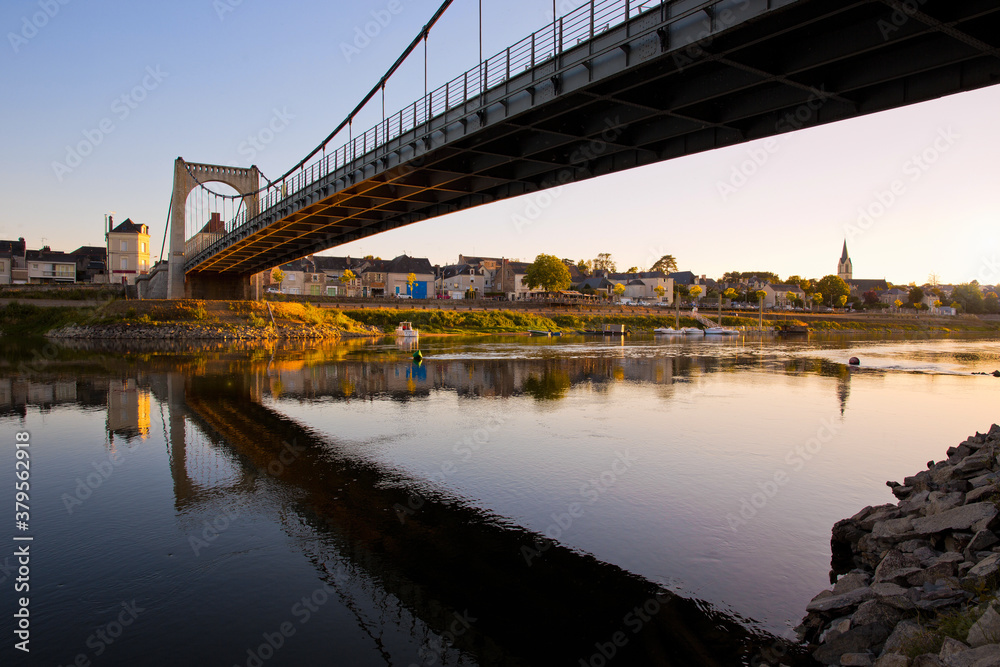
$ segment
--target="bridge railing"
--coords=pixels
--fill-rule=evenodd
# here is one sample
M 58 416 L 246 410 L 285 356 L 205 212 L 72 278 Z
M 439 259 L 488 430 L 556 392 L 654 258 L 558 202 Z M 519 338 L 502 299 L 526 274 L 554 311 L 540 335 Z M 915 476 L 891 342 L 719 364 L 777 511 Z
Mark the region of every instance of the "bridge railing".
M 429 123 L 432 119 L 478 98 L 486 92 L 584 42 L 641 14 L 659 7 L 670 0 L 591 0 L 451 80 L 355 137 L 349 125 L 350 140 L 329 153 L 324 149 L 320 157 L 279 181 L 271 184 L 260 196 L 258 215 L 264 215 L 314 182 L 377 150 L 388 142 Z M 228 232 L 233 232 L 251 220 L 245 208 L 225 225 Z M 229 243 L 225 237 L 211 246 L 212 253 Z

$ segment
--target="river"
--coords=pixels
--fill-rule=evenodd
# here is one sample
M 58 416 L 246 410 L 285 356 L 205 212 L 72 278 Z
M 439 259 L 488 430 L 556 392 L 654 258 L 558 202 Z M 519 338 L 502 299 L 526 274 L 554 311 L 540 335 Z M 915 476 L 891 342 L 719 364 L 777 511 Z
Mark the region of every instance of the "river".
M 996 421 L 1000 379 L 976 374 L 1000 368 L 1000 340 L 995 338 L 831 335 L 804 340 L 699 340 L 490 337 L 422 337 L 422 364 L 411 361 L 413 346 L 390 339 L 241 350 L 213 343 L 192 349 L 7 341 L 0 345 L 0 422 L 3 428 L 4 506 L 14 510 L 15 434 L 30 433 L 30 528 L 7 535 L 33 537 L 1 551 L 3 664 L 60 665 L 580 665 L 748 665 L 767 651 L 783 651 L 810 598 L 829 585 L 831 525 L 868 505 L 895 501 L 884 482 L 914 474 L 968 436 Z M 20 596 L 30 594 L 30 655 L 12 647 Z M 14 593 L 18 575 L 14 549 L 30 544 L 29 592 Z

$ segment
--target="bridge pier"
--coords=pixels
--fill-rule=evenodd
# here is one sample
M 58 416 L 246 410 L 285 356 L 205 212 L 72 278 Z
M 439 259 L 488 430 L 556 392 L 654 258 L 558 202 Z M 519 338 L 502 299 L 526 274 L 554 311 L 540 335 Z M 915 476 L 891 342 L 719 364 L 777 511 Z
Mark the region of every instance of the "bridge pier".
M 214 300 L 247 300 L 259 297 L 253 293 L 250 274 L 239 274 L 208 272 L 189 273 L 184 283 L 184 297 L 191 299 Z
M 186 200 L 193 189 L 211 182 L 225 183 L 241 193 L 246 212 L 246 219 L 252 218 L 259 212 L 259 171 L 256 166 L 245 168 L 186 162 L 179 156 L 175 161 L 173 189 L 170 208 L 170 244 L 168 270 L 167 298 L 238 299 L 250 298 L 248 289 L 242 289 L 242 282 L 249 286 L 249 276 L 222 276 L 218 274 L 202 274 L 202 277 L 185 276 L 185 260 L 189 241 L 186 231 Z M 222 233 L 203 230 L 194 235 L 200 242 L 209 243 L 218 239 Z M 221 294 L 237 294 L 240 296 L 191 296 L 196 294 L 217 292 Z

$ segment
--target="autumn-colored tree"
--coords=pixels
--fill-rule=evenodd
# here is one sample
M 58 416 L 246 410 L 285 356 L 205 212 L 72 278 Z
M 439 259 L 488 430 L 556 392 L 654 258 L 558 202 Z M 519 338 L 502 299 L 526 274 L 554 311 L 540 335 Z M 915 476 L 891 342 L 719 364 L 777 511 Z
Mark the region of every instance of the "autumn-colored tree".
M 283 281 L 285 277 L 284 272 L 278 267 L 274 267 L 271 272 L 270 277 L 272 283 L 277 283 L 279 290 Z

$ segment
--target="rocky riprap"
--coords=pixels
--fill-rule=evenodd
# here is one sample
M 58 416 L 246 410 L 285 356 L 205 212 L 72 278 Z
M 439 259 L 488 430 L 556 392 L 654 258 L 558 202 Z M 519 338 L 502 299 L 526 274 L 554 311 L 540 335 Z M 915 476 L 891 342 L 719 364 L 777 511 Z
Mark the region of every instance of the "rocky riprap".
M 334 327 L 324 325 L 316 326 L 304 324 L 280 325 L 276 327 L 256 327 L 248 325 L 236 325 L 205 323 L 181 323 L 154 325 L 120 323 L 118 324 L 87 326 L 68 326 L 48 333 L 47 337 L 61 339 L 130 339 L 137 340 L 176 339 L 204 339 L 237 341 L 248 340 L 324 339 L 346 337 L 350 335 Z M 373 332 L 365 335 L 380 335 Z
M 839 522 L 832 529 L 833 577 L 838 577 L 833 588 L 817 595 L 807 606 L 807 615 L 799 628 L 800 636 L 811 645 L 813 658 L 825 665 L 893 667 L 977 667 L 1000 666 L 1000 603 L 997 599 L 1000 574 L 1000 426 L 993 425 L 987 434 L 977 434 L 949 450 L 947 460 L 928 463 L 928 468 L 900 483 L 886 482 L 900 502 L 862 509 L 857 515 Z

